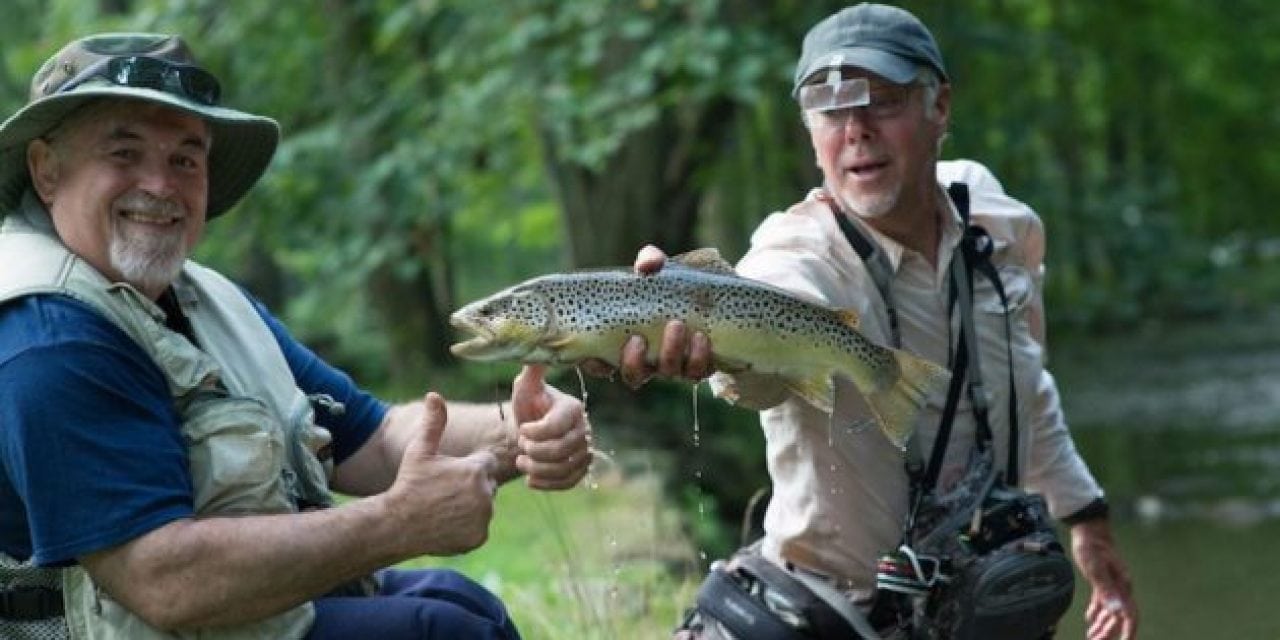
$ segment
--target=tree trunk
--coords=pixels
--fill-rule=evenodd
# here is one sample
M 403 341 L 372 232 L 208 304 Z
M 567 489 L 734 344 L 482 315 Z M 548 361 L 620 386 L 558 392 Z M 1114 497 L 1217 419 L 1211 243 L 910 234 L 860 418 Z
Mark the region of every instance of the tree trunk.
M 730 101 L 722 99 L 708 104 L 682 118 L 683 113 L 667 109 L 653 124 L 627 138 L 599 172 L 564 160 L 551 136 L 543 134 L 545 161 L 551 183 L 565 213 L 566 249 L 572 267 L 631 265 L 638 248 L 650 242 L 673 254 L 696 247 L 694 234 L 702 192 L 696 181 L 702 168 L 708 166 L 737 109 Z

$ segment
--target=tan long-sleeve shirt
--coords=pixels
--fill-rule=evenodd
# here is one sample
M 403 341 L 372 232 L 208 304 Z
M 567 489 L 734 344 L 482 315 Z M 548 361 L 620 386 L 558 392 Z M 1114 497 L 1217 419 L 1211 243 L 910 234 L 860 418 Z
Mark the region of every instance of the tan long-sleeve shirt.
M 761 414 L 774 493 L 765 517 L 764 554 L 836 578 L 860 591 L 873 587 L 876 558 L 898 544 L 907 507 L 908 484 L 903 455 L 878 429 L 868 427 L 872 418 L 866 403 L 848 380 L 837 379 L 834 417 L 830 417 L 795 396 Z M 1103 493 L 1076 450 L 1061 411 L 1056 383 L 1044 366 L 1044 328 L 1041 285 L 1045 244 L 1041 221 L 1028 206 L 1006 195 L 995 177 L 982 165 L 964 160 L 938 163 L 940 189 L 954 180 L 969 183 L 973 222 L 987 229 L 995 244 L 993 259 L 1007 294 L 1013 329 L 1012 344 L 1019 416 L 1019 461 L 1023 486 L 1045 495 L 1056 518 L 1072 514 Z M 885 305 L 864 265 L 842 234 L 828 205 L 811 195 L 806 200 L 767 218 L 753 234 L 751 248 L 737 266 L 738 272 L 837 308 L 857 310 L 864 335 L 882 344 L 891 344 Z M 954 207 L 943 225 L 937 265 L 863 224 L 860 228 L 885 251 L 893 270 L 891 289 L 899 320 L 903 348 L 945 366 L 959 326 L 959 315 L 948 313 L 948 266 L 963 229 Z M 987 385 L 996 459 L 1003 467 L 1008 447 L 1008 359 L 1002 306 L 989 280 L 975 275 L 975 321 L 984 379 Z M 942 488 L 959 479 L 974 439 L 975 426 L 969 400 L 962 394 L 939 483 Z M 923 455 L 928 459 L 942 411 L 945 392 L 931 398 L 916 425 Z

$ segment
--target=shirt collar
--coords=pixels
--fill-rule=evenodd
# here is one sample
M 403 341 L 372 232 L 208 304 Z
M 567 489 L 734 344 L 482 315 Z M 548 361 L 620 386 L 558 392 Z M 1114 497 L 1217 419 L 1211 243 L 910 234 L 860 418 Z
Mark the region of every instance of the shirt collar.
M 962 237 L 963 223 L 958 211 L 944 188 L 938 184 L 938 196 L 945 205 L 945 218 L 941 225 L 941 233 L 938 260 L 939 269 L 947 268 L 952 256 Z M 907 248 L 892 238 L 867 225 L 856 215 L 848 216 L 864 234 L 874 242 L 884 254 L 894 274 L 898 271 Z M 832 197 L 823 189 L 818 188 L 810 191 L 806 200 L 828 200 Z

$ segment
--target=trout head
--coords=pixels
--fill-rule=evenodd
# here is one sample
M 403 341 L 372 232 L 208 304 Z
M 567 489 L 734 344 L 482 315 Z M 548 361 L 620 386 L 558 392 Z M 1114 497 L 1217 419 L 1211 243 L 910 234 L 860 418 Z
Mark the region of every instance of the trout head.
M 554 313 L 544 293 L 535 286 L 519 285 L 467 305 L 452 314 L 450 320 L 453 326 L 472 335 L 470 339 L 451 345 L 451 352 L 458 357 L 482 361 L 519 361 L 529 363 L 553 361 L 554 357 L 544 346 L 548 340 L 554 338 Z

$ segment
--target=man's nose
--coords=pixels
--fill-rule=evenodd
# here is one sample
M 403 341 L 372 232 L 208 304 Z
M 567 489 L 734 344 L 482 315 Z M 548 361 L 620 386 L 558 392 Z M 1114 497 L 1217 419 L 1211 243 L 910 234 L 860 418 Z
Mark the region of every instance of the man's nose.
M 875 120 L 871 118 L 866 109 L 862 107 L 855 107 L 849 109 L 846 114 L 846 119 L 843 125 L 843 129 L 846 139 L 851 140 L 855 140 L 866 139 L 870 137 L 874 129 Z
M 171 197 L 176 191 L 177 180 L 173 168 L 166 163 L 158 162 L 149 162 L 141 166 L 138 171 L 137 182 L 140 189 L 154 196 L 164 198 Z

